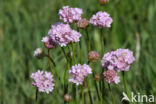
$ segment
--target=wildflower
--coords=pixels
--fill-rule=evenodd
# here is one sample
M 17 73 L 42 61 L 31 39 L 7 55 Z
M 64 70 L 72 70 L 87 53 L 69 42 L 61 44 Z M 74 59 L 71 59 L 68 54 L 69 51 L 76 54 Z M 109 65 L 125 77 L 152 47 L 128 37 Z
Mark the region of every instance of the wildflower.
M 99 60 L 100 56 L 96 51 L 90 51 L 88 55 L 88 60 L 91 62 L 97 62 Z
M 108 70 L 103 73 L 107 83 L 110 83 L 108 84 L 113 83 L 118 84 L 120 81 L 120 77 L 118 76 L 116 71 L 114 70 Z
M 77 22 L 77 27 L 82 28 L 84 29 L 88 27 L 89 23 L 89 21 L 85 19 L 82 19 Z
M 41 48 L 37 48 L 34 52 L 34 55 L 35 57 L 40 59 L 40 58 L 44 57 L 44 53 L 42 49 Z
M 57 44 L 48 36 L 44 37 L 43 37 L 41 41 L 42 41 L 47 49 L 51 49 L 55 48 Z
M 84 78 L 88 76 L 88 74 L 91 74 L 92 73 L 92 69 L 90 68 L 91 67 L 85 64 L 82 65 L 78 64 L 76 65 L 71 67 L 71 69 L 69 71 L 70 77 L 69 82 L 75 83 L 76 85 L 83 84 Z
M 54 87 L 53 78 L 52 74 L 49 72 L 48 72 L 44 71 L 46 72 L 38 70 L 36 73 L 32 73 L 31 78 L 35 81 L 31 84 L 37 87 L 40 93 L 41 92 L 46 92 L 48 95 L 50 91 L 51 92 L 52 92 L 54 88 L 52 87 Z
M 115 51 L 109 52 L 105 54 L 101 62 L 102 62 L 102 65 L 103 67 L 108 69 L 111 70 L 113 69 L 119 71 L 128 71 L 130 67 L 130 63 L 131 65 L 135 60 L 134 55 L 133 57 L 133 52 L 128 49 L 118 49 Z
M 67 45 L 68 44 L 72 42 L 79 42 L 80 40 L 81 34 L 80 33 L 76 31 L 71 29 L 69 24 L 58 23 L 54 25 L 53 25 L 51 29 L 49 30 L 48 34 L 54 42 L 58 44 L 62 47 Z
M 70 94 L 66 94 L 64 95 L 64 99 L 66 102 L 70 102 L 72 100 L 72 96 Z
M 61 20 L 62 20 L 66 23 L 70 23 L 81 20 L 81 17 L 83 16 L 81 16 L 83 13 L 82 9 L 78 8 L 72 8 L 68 6 L 64 6 L 63 9 L 60 9 L 58 14 Z
M 102 28 L 103 27 L 110 28 L 113 21 L 113 20 L 107 12 L 104 12 L 100 11 L 98 12 L 94 15 L 92 17 L 90 20 L 90 23 L 94 25 L 95 26 L 101 27 Z
M 97 1 L 101 4 L 99 5 L 104 5 L 108 3 L 110 1 L 108 0 L 99 0 Z

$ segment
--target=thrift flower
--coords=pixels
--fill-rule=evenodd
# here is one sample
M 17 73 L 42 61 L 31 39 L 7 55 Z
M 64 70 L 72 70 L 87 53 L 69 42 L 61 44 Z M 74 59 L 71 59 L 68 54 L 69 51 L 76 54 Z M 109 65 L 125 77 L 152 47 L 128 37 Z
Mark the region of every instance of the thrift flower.
M 101 4 L 99 5 L 104 5 L 108 3 L 110 1 L 108 0 L 99 0 L 97 1 Z
M 85 19 L 82 19 L 77 22 L 77 27 L 84 29 L 88 27 L 89 23 L 89 21 Z
M 62 47 L 67 45 L 68 44 L 72 42 L 79 42 L 80 40 L 81 34 L 80 33 L 76 31 L 71 29 L 69 24 L 58 23 L 54 25 L 52 25 L 52 26 L 48 33 L 48 34 L 54 42 L 58 44 Z
M 108 84 L 113 83 L 118 84 L 120 81 L 120 77 L 118 76 L 116 71 L 114 70 L 108 70 L 103 73 L 107 83 L 110 83 Z
M 97 62 L 99 60 L 100 56 L 96 51 L 90 51 L 88 54 L 88 60 L 92 62 Z
M 71 67 L 71 69 L 69 71 L 70 77 L 69 82 L 75 83 L 76 85 L 83 84 L 83 82 L 85 78 L 85 77 L 89 76 L 87 75 L 92 73 L 92 70 L 89 65 L 84 64 L 82 65 L 78 64 L 76 65 Z
M 133 57 L 133 52 L 128 49 L 118 49 L 115 51 L 109 52 L 105 54 L 101 62 L 102 62 L 102 65 L 103 67 L 108 69 L 111 70 L 113 69 L 119 71 L 128 71 L 130 67 L 130 63 L 131 65 L 135 60 L 134 55 Z
M 35 81 L 31 84 L 37 87 L 40 93 L 41 92 L 46 92 L 48 95 L 50 91 L 51 92 L 52 92 L 54 88 L 53 89 L 54 85 L 53 80 L 53 75 L 49 72 L 48 72 L 44 71 L 46 72 L 38 70 L 36 73 L 32 73 L 31 78 Z
M 95 26 L 101 27 L 102 28 L 103 27 L 110 28 L 113 21 L 113 20 L 107 12 L 104 12 L 100 11 L 98 12 L 94 15 L 92 17 L 90 20 L 90 23 L 94 25 Z
M 83 13 L 82 9 L 78 8 L 72 8 L 68 6 L 65 6 L 61 9 L 60 9 L 58 14 L 61 20 L 62 20 L 66 23 L 70 23 L 81 20 L 82 15 Z

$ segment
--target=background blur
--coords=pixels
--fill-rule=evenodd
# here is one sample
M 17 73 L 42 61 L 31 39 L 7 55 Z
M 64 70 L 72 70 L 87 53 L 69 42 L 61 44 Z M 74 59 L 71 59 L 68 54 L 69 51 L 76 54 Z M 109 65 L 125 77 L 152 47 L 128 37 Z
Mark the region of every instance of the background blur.
M 41 69 L 48 70 L 47 63 L 47 59 L 42 60 L 38 60 L 33 57 L 33 51 L 38 47 L 42 47 L 46 51 L 41 41 L 42 37 L 46 35 L 52 24 L 60 21 L 57 14 L 59 9 L 63 6 L 68 5 L 72 7 L 78 7 L 83 9 L 85 18 L 90 19 L 90 17 L 98 11 L 101 10 L 108 12 L 110 14 L 114 21 L 111 29 L 105 31 L 104 35 L 105 39 L 105 52 L 119 48 L 128 48 L 132 50 L 136 58 L 136 62 L 132 66 L 130 70 L 127 74 L 127 78 L 129 87 L 134 93 L 138 93 L 151 95 L 152 94 L 156 96 L 156 80 L 155 82 L 156 74 L 156 44 L 155 46 L 156 38 L 156 0 L 111 0 L 107 5 L 102 7 L 98 4 L 97 0 L 0 0 L 0 104 L 30 104 L 34 103 L 35 95 L 35 88 L 31 84 L 32 81 L 30 77 L 31 73 L 36 71 L 37 69 Z M 60 93 L 58 96 L 56 91 L 55 91 L 48 95 L 42 93 L 38 96 L 41 104 L 59 104 L 63 103 L 62 91 L 60 87 Z M 65 59 L 59 47 L 57 49 L 53 50 L 51 54 L 54 59 L 59 66 L 57 68 L 61 75 L 64 71 Z M 99 32 L 98 28 L 93 28 L 93 26 L 89 26 L 89 34 L 92 41 L 92 49 L 100 52 Z M 123 87 L 122 81 L 118 86 L 112 85 L 114 94 L 116 98 L 117 104 L 121 104 L 120 103 L 122 97 Z M 87 54 L 85 50 L 86 44 L 84 38 L 82 40 L 82 50 L 84 53 L 84 61 L 88 60 L 87 59 Z M 105 101 L 108 104 L 112 101 L 110 96 L 106 96 Z M 99 60 L 97 67 L 100 67 L 100 62 Z M 80 32 L 85 35 L 83 30 Z M 94 94 L 94 88 L 92 88 L 93 92 Z

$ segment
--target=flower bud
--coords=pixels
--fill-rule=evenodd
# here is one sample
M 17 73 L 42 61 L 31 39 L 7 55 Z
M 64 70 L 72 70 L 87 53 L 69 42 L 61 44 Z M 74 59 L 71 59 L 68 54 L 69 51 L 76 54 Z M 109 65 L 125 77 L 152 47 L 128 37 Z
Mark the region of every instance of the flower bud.
M 53 41 L 52 40 L 51 38 L 47 36 L 48 37 L 43 37 L 41 41 L 42 41 L 47 49 L 51 49 L 55 48 L 57 44 Z
M 97 74 L 94 76 L 94 80 L 98 81 L 102 81 L 104 78 L 103 74 Z
M 40 59 L 40 58 L 44 57 L 44 53 L 42 49 L 41 48 L 37 48 L 34 52 L 34 55 L 35 57 Z
M 90 51 L 88 55 L 88 60 L 91 62 L 97 62 L 99 60 L 100 56 L 96 51 Z
M 99 5 L 104 5 L 108 3 L 110 1 L 108 0 L 99 0 L 97 1 L 101 4 Z
M 77 27 L 82 28 L 84 29 L 88 27 L 89 23 L 89 21 L 85 19 L 82 19 L 77 22 Z
M 64 99 L 66 102 L 70 102 L 72 100 L 72 96 L 68 94 L 66 94 L 64 95 Z

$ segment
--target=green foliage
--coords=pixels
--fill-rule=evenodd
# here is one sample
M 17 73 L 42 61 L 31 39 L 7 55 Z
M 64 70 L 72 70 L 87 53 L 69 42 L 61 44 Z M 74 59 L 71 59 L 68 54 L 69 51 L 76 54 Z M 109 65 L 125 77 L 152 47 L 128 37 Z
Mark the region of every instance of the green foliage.
M 74 7 L 78 7 L 84 9 L 84 17 L 88 19 L 95 13 L 101 9 L 106 11 L 110 14 L 114 21 L 111 29 L 107 29 L 104 34 L 105 40 L 105 52 L 119 48 L 129 48 L 133 51 L 137 58 L 136 62 L 132 66 L 130 71 L 126 73 L 128 82 L 128 86 L 130 90 L 136 93 L 138 92 L 143 93 L 156 95 L 156 81 L 154 81 L 156 74 L 156 46 L 154 42 L 156 41 L 156 24 L 155 20 L 156 16 L 156 0 L 112 0 L 106 5 L 102 7 L 98 4 L 97 0 L 0 0 L 0 100 L 1 104 L 33 104 L 35 97 L 35 88 L 31 84 L 32 81 L 30 77 L 31 73 L 36 71 L 38 69 L 49 70 L 47 59 L 42 60 L 38 60 L 33 57 L 33 51 L 38 47 L 42 47 L 45 52 L 46 50 L 41 42 L 41 38 L 47 34 L 48 30 L 51 26 L 53 24 L 60 21 L 58 15 L 57 16 L 58 11 L 62 6 L 67 5 Z M 54 90 L 51 94 L 47 95 L 48 94 L 39 93 L 39 98 L 40 104 L 63 104 L 63 94 L 61 86 L 59 84 L 55 86 L 59 91 Z M 65 59 L 59 47 L 56 48 L 58 49 L 52 50 L 51 54 L 57 64 L 57 68 L 62 80 L 65 68 L 66 68 Z M 100 37 L 98 28 L 93 28 L 93 25 L 88 28 L 91 41 L 91 48 L 99 52 L 101 46 L 99 41 Z M 121 95 L 123 91 L 123 85 L 122 80 L 119 85 L 112 85 L 113 92 L 115 96 L 115 101 L 120 104 L 122 96 Z M 82 43 L 83 58 L 83 62 L 87 62 L 86 40 L 85 42 L 86 34 L 82 29 L 80 32 L 83 34 Z M 100 60 L 98 64 L 94 64 L 94 69 L 96 72 L 100 72 Z M 95 88 L 91 86 L 91 90 L 94 97 L 96 97 L 95 102 L 98 102 L 96 93 Z M 111 100 L 111 96 L 106 95 L 104 99 L 107 104 L 110 104 Z M 78 43 L 74 46 L 78 48 Z M 57 79 L 55 83 L 60 83 Z M 76 50 L 78 54 L 80 50 Z

